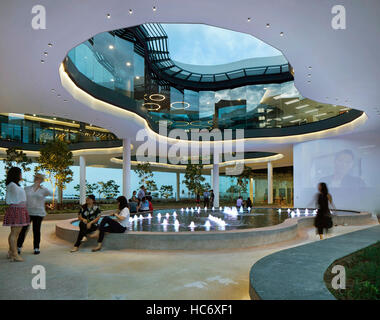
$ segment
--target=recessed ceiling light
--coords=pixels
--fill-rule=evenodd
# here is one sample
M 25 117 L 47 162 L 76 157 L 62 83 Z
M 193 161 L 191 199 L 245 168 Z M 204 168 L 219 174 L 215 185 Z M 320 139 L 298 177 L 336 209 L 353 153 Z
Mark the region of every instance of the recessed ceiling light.
M 66 102 L 69 101 L 65 99 L 62 101 Z
M 56 120 L 55 116 L 53 119 Z
M 139 79 L 141 78 L 138 76 L 136 76 L 137 81 Z
M 51 92 L 55 92 L 55 89 L 51 89 Z
M 59 97 L 62 95 L 58 94 L 56 95 Z
M 282 119 L 288 119 L 294 117 L 293 115 L 290 115 L 282 117 Z
M 72 121 L 72 123 L 75 123 L 75 121 Z
M 250 16 L 247 20 L 249 23 L 251 20 Z
M 127 67 L 131 66 L 131 63 L 130 62 L 126 62 L 126 66 L 129 66 Z
M 33 114 L 34 118 L 36 115 L 37 114 Z
M 311 83 L 310 79 L 309 81 L 308 79 L 308 83 Z
M 266 27 L 269 28 L 270 26 L 269 22 L 268 24 L 267 22 Z
M 293 104 L 291 103 L 299 102 L 299 99 L 295 99 L 285 102 L 286 105 Z
M 109 80 L 112 82 L 114 82 L 114 79 L 112 78 Z
M 44 63 L 46 61 L 42 60 L 41 59 L 41 63 Z
M 109 20 L 111 16 L 112 15 L 108 14 L 106 16 Z
M 280 32 L 280 36 L 283 36 L 285 34 L 282 32 Z
M 152 10 L 153 8 L 153 11 L 156 11 L 157 10 L 155 6 L 153 6 Z
M 310 66 L 307 68 L 310 70 L 313 68 Z
M 113 45 L 109 45 L 109 47 L 107 47 L 111 50 L 115 48 L 114 47 Z
M 132 14 L 133 12 L 133 10 L 131 9 L 129 9 L 129 14 Z
M 310 105 L 309 104 L 305 104 L 303 105 L 297 106 L 296 109 L 301 109 L 306 107 Z
M 54 45 L 52 43 L 48 43 L 48 46 L 51 47 Z
M 311 74 L 308 74 L 308 77 L 311 77 Z
M 44 56 L 48 56 L 48 52 L 45 51 L 44 54 Z

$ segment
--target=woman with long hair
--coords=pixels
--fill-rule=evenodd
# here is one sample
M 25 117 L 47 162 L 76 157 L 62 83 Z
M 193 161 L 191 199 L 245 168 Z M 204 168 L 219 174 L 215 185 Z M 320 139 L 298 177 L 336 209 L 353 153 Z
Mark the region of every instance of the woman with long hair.
M 22 262 L 23 260 L 18 253 L 17 248 L 17 243 L 18 237 L 23 227 L 30 225 L 30 218 L 26 206 L 26 194 L 24 188 L 21 187 L 19 183 L 22 179 L 22 172 L 20 168 L 16 167 L 11 167 L 7 173 L 6 184 L 6 204 L 8 205 L 5 211 L 3 226 L 9 226 L 11 229 L 8 239 L 9 246 L 8 257 L 11 261 Z
M 321 240 L 323 239 L 323 234 L 324 230 L 330 229 L 333 225 L 331 214 L 329 207 L 329 204 L 334 207 L 335 207 L 332 200 L 332 196 L 329 194 L 328 189 L 326 183 L 322 182 L 318 186 L 319 193 L 317 195 L 316 201 L 317 208 L 318 206 L 317 214 L 315 218 L 314 225 L 316 228 Z
M 86 199 L 86 203 L 82 206 L 78 215 L 79 223 L 79 228 L 80 230 L 76 241 L 74 245 L 70 252 L 77 252 L 81 243 L 82 239 L 88 234 L 93 232 L 97 230 L 98 226 L 97 224 L 101 216 L 100 217 L 101 212 L 98 206 L 95 205 L 95 195 L 88 195 Z
M 127 229 L 129 225 L 129 219 L 130 215 L 129 206 L 127 199 L 123 196 L 119 196 L 117 199 L 118 205 L 118 212 L 111 215 L 115 217 L 113 220 L 110 216 L 103 217 L 98 229 L 94 234 L 89 237 L 93 238 L 98 237 L 98 243 L 97 247 L 93 248 L 92 251 L 95 252 L 101 250 L 105 232 L 114 233 L 124 233 Z
M 27 210 L 30 217 L 31 222 L 33 226 L 33 238 L 34 254 L 40 254 L 41 225 L 43 220 L 46 215 L 45 206 L 45 200 L 47 196 L 52 196 L 52 192 L 46 188 L 41 185 L 45 181 L 45 176 L 37 172 L 34 176 L 34 184 L 25 188 L 25 190 L 27 201 Z M 21 231 L 18 237 L 17 244 L 18 249 L 18 253 L 20 253 L 26 236 L 28 232 L 30 226 L 24 226 Z

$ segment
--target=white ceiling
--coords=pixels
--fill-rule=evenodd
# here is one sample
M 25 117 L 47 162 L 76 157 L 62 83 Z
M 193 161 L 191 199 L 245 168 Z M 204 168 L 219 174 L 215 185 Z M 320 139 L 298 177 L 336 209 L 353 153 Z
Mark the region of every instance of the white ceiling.
M 97 33 L 149 22 L 176 23 L 202 23 L 248 33 L 279 49 L 295 69 L 295 84 L 300 93 L 305 97 L 325 103 L 338 104 L 365 111 L 369 119 L 354 132 L 380 132 L 380 118 L 376 110 L 380 96 L 379 88 L 380 72 L 379 56 L 380 48 L 380 0 L 352 1 L 339 1 L 346 9 L 346 30 L 334 30 L 331 26 L 331 8 L 337 1 L 318 0 L 244 0 L 236 1 L 214 0 L 162 0 L 158 1 L 116 0 L 68 0 L 62 1 L 40 0 L 37 4 L 45 5 L 47 12 L 47 30 L 34 30 L 31 26 L 33 2 L 22 0 L 1 0 L 0 5 L 0 112 L 32 113 L 62 117 L 94 124 L 108 129 L 121 138 L 130 136 L 134 144 L 135 131 L 142 128 L 141 122 L 123 117 L 117 117 L 106 110 L 95 111 L 77 101 L 62 87 L 58 71 L 61 62 L 69 50 Z M 260 141 L 252 139 L 245 143 L 245 150 L 281 152 L 287 156 L 282 165 L 292 163 L 292 144 L 309 138 L 302 137 L 297 139 Z M 133 8 L 132 16 L 127 12 Z M 105 17 L 109 12 L 111 19 Z M 152 11 L 154 5 L 158 10 Z M 49 56 L 44 56 L 45 50 Z M 48 43 L 54 44 L 49 48 Z

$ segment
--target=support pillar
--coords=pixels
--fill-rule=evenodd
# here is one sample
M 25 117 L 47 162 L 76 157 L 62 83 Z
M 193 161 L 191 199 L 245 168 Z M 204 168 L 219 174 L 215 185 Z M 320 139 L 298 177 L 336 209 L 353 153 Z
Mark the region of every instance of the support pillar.
M 180 174 L 178 171 L 176 174 L 176 201 L 178 202 L 180 199 Z
M 268 184 L 268 204 L 272 204 L 273 202 L 273 167 L 271 162 L 269 161 L 267 166 Z
M 252 204 L 254 199 L 253 194 L 253 186 L 254 182 L 253 178 L 250 178 L 249 189 L 249 195 L 250 199 L 252 202 Z
M 131 142 L 130 138 L 126 138 L 124 139 L 123 140 L 123 173 L 122 171 L 123 177 L 123 184 L 122 193 L 128 200 L 131 195 Z
M 213 189 L 215 198 L 214 199 L 214 207 L 219 207 L 219 152 L 218 154 L 217 152 L 213 154 L 213 162 L 212 181 Z
M 86 160 L 84 156 L 80 156 L 79 158 L 80 170 L 80 203 L 81 205 L 85 204 L 86 198 Z

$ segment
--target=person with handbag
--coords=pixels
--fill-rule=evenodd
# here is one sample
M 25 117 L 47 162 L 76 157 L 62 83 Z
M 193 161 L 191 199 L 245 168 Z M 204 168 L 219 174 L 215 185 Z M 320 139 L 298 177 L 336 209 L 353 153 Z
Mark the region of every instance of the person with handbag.
M 332 200 L 332 196 L 329 194 L 328 189 L 326 183 L 322 182 L 318 186 L 319 193 L 317 195 L 317 214 L 314 221 L 314 225 L 316 228 L 318 233 L 321 240 L 323 239 L 323 234 L 324 230 L 328 231 L 328 229 L 332 228 L 333 224 L 332 217 L 329 207 L 329 205 L 335 207 Z

